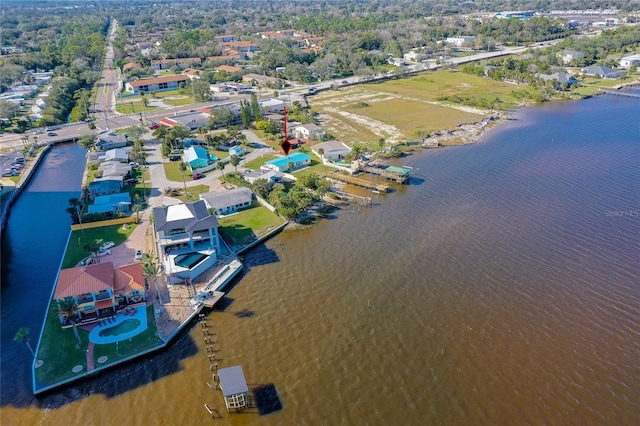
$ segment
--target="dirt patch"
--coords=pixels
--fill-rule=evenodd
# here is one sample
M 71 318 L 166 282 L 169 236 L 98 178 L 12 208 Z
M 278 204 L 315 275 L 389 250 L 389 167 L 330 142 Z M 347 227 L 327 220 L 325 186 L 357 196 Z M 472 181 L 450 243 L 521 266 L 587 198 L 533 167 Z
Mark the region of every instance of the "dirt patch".
M 371 118 L 351 113 L 334 108 L 326 108 L 326 110 L 344 117 L 349 120 L 366 127 L 377 136 L 381 138 L 386 138 L 388 142 L 393 143 L 406 139 L 402 132 L 394 126 L 375 120 Z

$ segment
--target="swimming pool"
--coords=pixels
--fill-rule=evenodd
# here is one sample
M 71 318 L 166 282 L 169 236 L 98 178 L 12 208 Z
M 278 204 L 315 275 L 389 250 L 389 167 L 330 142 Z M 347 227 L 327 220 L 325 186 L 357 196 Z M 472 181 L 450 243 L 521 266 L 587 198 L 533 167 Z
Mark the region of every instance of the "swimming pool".
M 108 322 L 104 324 L 96 326 L 89 334 L 89 339 L 95 344 L 106 344 L 126 340 L 135 336 L 141 333 L 147 329 L 147 315 L 145 306 L 137 306 L 133 315 L 126 315 L 120 314 L 116 316 L 113 322 Z
M 193 253 L 189 253 L 177 255 L 174 259 L 174 264 L 184 268 L 191 269 L 203 260 L 209 256 L 198 252 Z

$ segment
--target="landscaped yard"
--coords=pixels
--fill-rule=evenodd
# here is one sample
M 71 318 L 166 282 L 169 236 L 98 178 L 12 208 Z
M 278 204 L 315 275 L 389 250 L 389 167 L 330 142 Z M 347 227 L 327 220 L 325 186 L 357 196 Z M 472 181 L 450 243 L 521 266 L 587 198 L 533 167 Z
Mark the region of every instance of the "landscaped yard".
M 180 168 L 181 161 L 170 161 L 163 164 L 165 171 L 166 176 L 168 180 L 176 182 L 183 182 L 183 173 Z M 187 180 L 191 179 L 191 170 L 187 169 L 184 173 L 184 179 Z
M 104 242 L 113 241 L 116 246 L 123 243 L 131 234 L 135 228 L 136 224 L 127 224 L 127 226 L 121 225 L 114 225 L 96 228 L 72 231 L 65 256 L 62 263 L 62 268 L 69 268 L 74 267 L 82 260 L 91 254 L 82 247 L 87 242 L 94 241 L 101 238 Z
M 150 106 L 143 107 L 141 100 L 138 98 L 132 98 L 138 100 L 121 100 L 117 103 L 116 108 L 118 112 L 123 114 L 138 113 L 157 110 L 159 108 Z
M 79 348 L 72 328 L 63 329 L 59 322 L 57 304 L 52 301 L 47 312 L 43 335 L 36 358 L 43 361 L 42 365 L 35 370 L 36 382 L 49 385 L 87 372 L 87 350 L 89 343 L 89 331 L 77 326 L 81 344 Z M 145 309 L 147 313 L 147 330 L 134 337 L 117 343 L 107 344 L 95 344 L 93 354 L 94 367 L 106 365 L 160 345 L 163 341 L 158 337 L 152 305 Z M 97 360 L 104 355 L 108 357 L 106 363 L 100 364 Z M 77 373 L 72 372 L 75 366 L 82 366 L 82 370 Z
M 221 235 L 228 244 L 237 248 L 248 244 L 265 235 L 287 221 L 265 207 L 254 201 L 251 208 L 243 210 L 235 214 L 225 217 L 219 218 L 220 228 Z
M 319 160 L 313 159 L 311 161 L 311 165 L 299 171 L 294 172 L 293 175 L 299 178 L 299 177 L 314 173 L 320 176 L 325 176 L 337 170 L 337 169 L 327 166 L 323 165 Z

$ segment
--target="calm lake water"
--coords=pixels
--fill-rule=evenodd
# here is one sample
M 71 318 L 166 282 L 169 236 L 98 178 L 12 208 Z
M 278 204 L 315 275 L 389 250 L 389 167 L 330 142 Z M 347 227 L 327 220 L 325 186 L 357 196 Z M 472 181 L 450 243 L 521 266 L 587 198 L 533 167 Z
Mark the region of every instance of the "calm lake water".
M 54 150 L 31 186 L 15 206 L 3 242 L 2 269 L 1 425 L 35 424 L 134 425 L 144 424 L 191 425 L 209 423 L 203 404 L 208 403 L 226 417 L 215 424 L 330 425 L 508 425 L 515 424 L 636 425 L 640 419 L 640 101 L 608 95 L 595 99 L 529 108 L 514 113 L 515 120 L 490 132 L 479 144 L 419 153 L 397 163 L 414 167 L 413 182 L 385 196 L 374 196 L 374 206 L 348 208 L 305 230 L 284 233 L 245 255 L 246 273 L 230 292 L 227 310 L 210 314 L 219 366 L 241 365 L 250 386 L 273 384 L 284 409 L 266 416 L 253 413 L 227 415 L 220 393 L 208 389 L 209 361 L 199 326 L 183 333 L 167 351 L 41 398 L 31 396 L 31 357 L 25 345 L 11 341 L 18 327 L 29 326 L 35 343 L 68 233 L 69 220 L 64 208 L 80 182 L 82 152 L 71 145 Z

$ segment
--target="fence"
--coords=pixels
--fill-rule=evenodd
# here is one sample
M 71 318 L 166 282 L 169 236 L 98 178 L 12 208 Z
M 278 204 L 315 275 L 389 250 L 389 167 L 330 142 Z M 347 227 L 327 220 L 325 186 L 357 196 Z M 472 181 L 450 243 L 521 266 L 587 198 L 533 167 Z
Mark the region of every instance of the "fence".
M 134 223 L 135 221 L 135 216 L 131 215 L 133 216 L 127 217 L 101 221 L 78 224 L 71 225 L 72 232 L 73 231 L 84 229 L 89 229 L 107 226 L 123 224 Z

